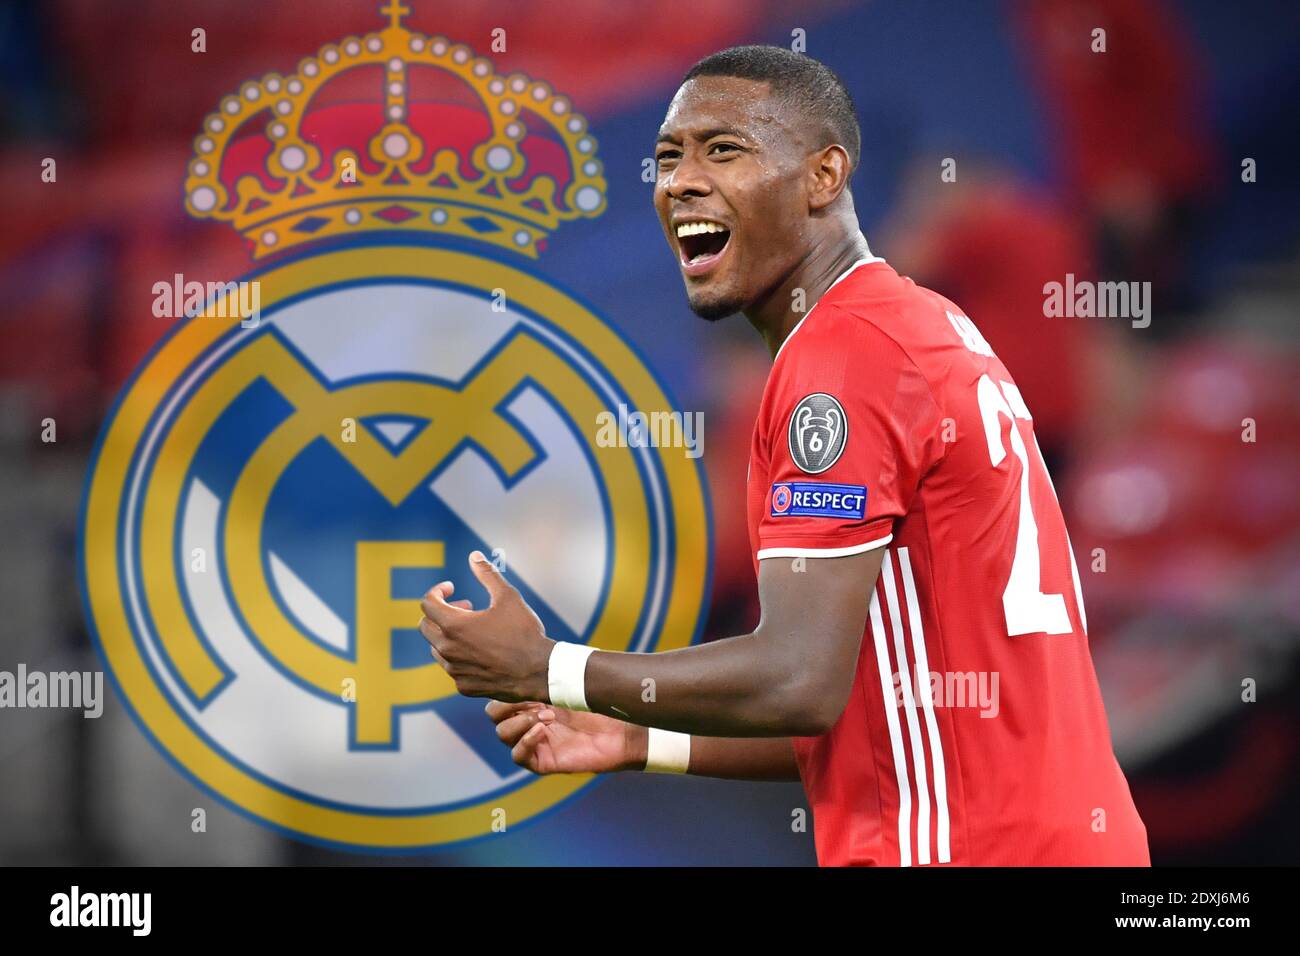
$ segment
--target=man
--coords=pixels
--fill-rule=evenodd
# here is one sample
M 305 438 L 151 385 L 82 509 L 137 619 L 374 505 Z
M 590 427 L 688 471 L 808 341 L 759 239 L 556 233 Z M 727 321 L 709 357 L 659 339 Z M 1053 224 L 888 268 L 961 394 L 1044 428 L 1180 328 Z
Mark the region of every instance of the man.
M 860 135 L 848 93 L 830 69 L 804 56 L 772 47 L 738 47 L 706 58 L 689 71 L 658 134 L 655 208 L 681 268 L 691 308 L 708 321 L 742 311 L 774 357 L 752 442 L 747 509 L 762 607 L 761 624 L 749 635 L 659 654 L 600 652 L 547 640 L 536 616 L 479 552 L 469 562 L 491 597 L 491 607 L 475 613 L 444 581 L 426 594 L 421 630 L 463 694 L 496 698 L 487 709 L 518 763 L 538 773 L 651 769 L 739 779 L 802 780 L 811 802 L 820 864 L 1148 865 L 1146 836 L 1114 754 L 1088 647 L 1078 578 L 1059 506 L 1034 440 L 1032 420 L 1007 370 L 958 306 L 900 276 L 868 250 L 847 187 L 859 157 Z

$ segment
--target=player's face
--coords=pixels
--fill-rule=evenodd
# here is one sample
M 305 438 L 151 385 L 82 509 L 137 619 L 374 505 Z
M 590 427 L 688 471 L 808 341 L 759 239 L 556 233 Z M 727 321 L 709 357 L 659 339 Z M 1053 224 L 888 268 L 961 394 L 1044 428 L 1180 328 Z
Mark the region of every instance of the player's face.
M 691 309 L 710 321 L 745 309 L 775 288 L 806 253 L 808 215 L 806 163 L 811 147 L 782 102 L 770 95 L 767 83 L 728 77 L 696 77 L 682 86 L 671 103 L 656 146 L 657 177 L 653 200 L 671 249 L 678 258 Z

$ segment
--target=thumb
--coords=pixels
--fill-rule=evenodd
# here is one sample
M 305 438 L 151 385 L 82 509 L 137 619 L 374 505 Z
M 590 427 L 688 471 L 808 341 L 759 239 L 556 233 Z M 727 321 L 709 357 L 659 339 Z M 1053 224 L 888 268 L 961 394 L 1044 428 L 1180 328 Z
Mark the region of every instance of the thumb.
M 503 597 L 514 591 L 514 589 L 495 566 L 491 563 L 481 551 L 475 550 L 469 556 L 469 564 L 474 575 L 487 591 L 493 604 Z

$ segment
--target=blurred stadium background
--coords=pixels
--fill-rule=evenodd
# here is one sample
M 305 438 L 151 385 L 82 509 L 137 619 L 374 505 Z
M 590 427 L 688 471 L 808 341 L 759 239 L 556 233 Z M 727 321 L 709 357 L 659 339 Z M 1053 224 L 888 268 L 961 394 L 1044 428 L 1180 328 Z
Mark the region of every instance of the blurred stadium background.
M 709 637 L 738 633 L 757 622 L 741 495 L 751 425 L 768 363 L 742 319 L 710 326 L 689 315 L 640 170 L 678 76 L 700 55 L 740 42 L 790 43 L 792 29 L 806 30 L 808 52 L 836 68 L 852 89 L 863 122 L 864 162 L 853 189 L 873 251 L 965 307 L 1016 377 L 1031 409 L 1078 547 L 1093 644 L 1118 755 L 1128 774 L 1158 863 L 1293 863 L 1300 859 L 1300 684 L 1296 669 L 1300 615 L 1300 403 L 1296 332 L 1300 302 L 1300 6 L 1285 1 L 1223 4 L 1212 0 L 870 0 L 692 0 L 416 3 L 409 25 L 487 49 L 492 28 L 506 27 L 510 44 L 497 66 L 546 78 L 591 119 L 609 177 L 609 210 L 591 226 L 555 235 L 538 268 L 593 303 L 647 354 L 684 409 L 702 409 L 717 542 Z M 0 669 L 98 669 L 75 585 L 77 511 L 91 445 L 115 392 L 170 321 L 151 316 L 152 283 L 175 272 L 238 277 L 248 256 L 233 231 L 186 217 L 179 188 L 198 121 L 226 91 L 344 35 L 373 28 L 378 0 L 13 1 L 0 6 L 0 158 L 5 216 L 0 245 Z M 372 859 L 289 841 L 222 807 L 170 768 L 113 698 L 99 721 L 60 711 L 0 711 L 0 863 L 355 863 Z M 812 836 L 790 832 L 790 809 L 805 805 L 799 787 L 618 776 L 546 818 L 495 839 L 397 863 L 812 864 Z M 1042 285 L 1066 276 L 1153 282 L 1153 322 L 1142 330 L 1121 319 L 1043 318 Z M 208 834 L 194 835 L 186 824 L 191 806 L 209 808 Z M 42 157 L 59 156 L 58 188 L 39 182 Z M 49 415 L 59 422 L 58 444 L 41 444 L 39 422 Z M 1107 28 L 1108 53 L 1088 52 L 1092 27 Z M 206 27 L 209 53 L 190 53 L 192 27 Z M 1242 679 L 1258 680 L 1258 703 L 1242 704 Z M 957 182 L 940 182 L 940 162 L 956 158 Z M 1258 441 L 1242 442 L 1242 419 L 1256 419 Z M 1258 181 L 1242 182 L 1243 159 L 1257 162 Z M 1106 572 L 1092 572 L 1095 548 L 1105 548 Z

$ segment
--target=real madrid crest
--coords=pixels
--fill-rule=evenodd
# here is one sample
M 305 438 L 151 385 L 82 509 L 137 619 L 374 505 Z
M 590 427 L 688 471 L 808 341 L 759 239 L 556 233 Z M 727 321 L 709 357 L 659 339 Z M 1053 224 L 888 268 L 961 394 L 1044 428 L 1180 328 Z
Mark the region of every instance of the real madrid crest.
M 183 190 L 190 215 L 233 225 L 265 265 L 240 281 L 260 284 L 260 318 L 250 327 L 226 301 L 236 283 L 172 329 L 126 385 L 100 437 L 84 504 L 82 569 L 87 606 L 106 665 L 139 725 L 180 770 L 243 812 L 292 836 L 347 847 L 410 852 L 490 834 L 499 813 L 515 825 L 578 793 L 589 776 L 534 776 L 512 764 L 477 702 L 459 697 L 416 630 L 419 596 L 431 581 L 457 575 L 469 550 L 499 555 L 551 636 L 618 650 L 644 651 L 685 646 L 698 636 L 708 575 L 709 523 L 699 462 L 656 447 L 597 447 L 594 424 L 604 409 L 673 407 L 658 381 L 623 339 L 591 309 L 526 267 L 554 228 L 604 211 L 605 179 L 587 123 L 546 83 L 517 74 L 502 76 L 464 45 L 404 27 L 405 8 L 393 1 L 384 30 L 327 45 L 287 75 L 272 73 L 242 85 L 203 120 Z M 457 81 L 476 105 L 426 100 L 413 92 L 431 78 Z M 323 94 L 343 77 L 352 91 L 373 82 L 372 103 Z

